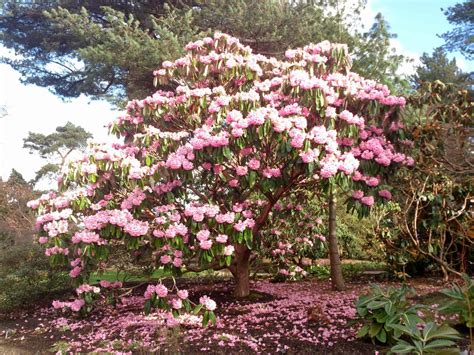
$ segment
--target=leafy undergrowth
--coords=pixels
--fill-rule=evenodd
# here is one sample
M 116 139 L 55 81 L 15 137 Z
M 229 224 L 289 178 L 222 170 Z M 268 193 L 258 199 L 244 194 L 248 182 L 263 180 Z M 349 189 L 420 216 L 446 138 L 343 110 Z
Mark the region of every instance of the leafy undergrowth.
M 372 354 L 381 348 L 354 338 L 359 326 L 354 322 L 355 314 L 354 302 L 360 294 L 366 292 L 369 286 L 367 282 L 351 283 L 346 292 L 333 292 L 328 281 L 312 281 L 280 283 L 272 283 L 265 280 L 252 282 L 253 292 L 249 300 L 238 301 L 231 297 L 232 282 L 224 281 L 209 284 L 199 284 L 184 279 L 196 300 L 203 295 L 208 295 L 217 301 L 219 307 L 217 311 L 218 321 L 214 327 L 202 328 L 198 317 L 188 316 L 176 320 L 158 312 L 145 317 L 142 311 L 143 292 L 140 288 L 125 297 L 121 303 L 115 306 L 100 304 L 87 319 L 78 319 L 71 315 L 61 314 L 48 305 L 15 314 L 13 319 L 0 321 L 0 335 L 3 346 L 8 345 L 26 350 L 44 352 L 48 350 L 82 352 L 140 352 L 161 351 L 191 353 L 209 352 L 218 353 L 252 352 L 273 353 L 281 352 L 296 353 L 335 353 Z M 418 296 L 431 294 L 443 287 L 437 280 L 425 280 L 413 280 L 409 282 L 416 288 Z M 313 312 L 308 316 L 309 308 Z

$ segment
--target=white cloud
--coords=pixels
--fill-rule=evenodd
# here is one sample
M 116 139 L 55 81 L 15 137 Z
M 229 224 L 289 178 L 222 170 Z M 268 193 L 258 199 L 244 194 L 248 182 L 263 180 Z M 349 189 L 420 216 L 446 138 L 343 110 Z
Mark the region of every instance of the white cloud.
M 374 11 L 376 1 L 378 0 L 368 0 L 366 5 L 362 12 L 361 13 L 361 22 L 362 26 L 361 30 L 365 31 L 369 30 L 372 26 L 374 22 L 374 19 L 378 12 Z
M 23 138 L 27 137 L 29 131 L 47 134 L 52 133 L 57 127 L 65 124 L 69 121 L 82 127 L 93 134 L 95 140 L 102 141 L 109 141 L 113 138 L 108 137 L 105 125 L 117 117 L 118 113 L 108 103 L 101 101 L 91 101 L 84 96 L 65 103 L 46 89 L 31 85 L 22 85 L 19 80 L 20 74 L 7 65 L 0 64 L 0 105 L 6 105 L 7 115 L 0 119 L 0 175 L 3 179 L 7 178 L 14 167 L 28 179 L 33 178 L 36 171 L 46 162 L 36 156 L 29 154 L 27 150 L 23 149 Z
M 421 65 L 420 56 L 418 53 L 411 51 L 407 50 L 399 40 L 395 39 L 390 40 L 391 47 L 395 50 L 397 54 L 400 54 L 406 57 L 410 62 L 403 63 L 400 67 L 398 71 L 398 75 L 406 75 L 408 76 L 412 75 L 416 72 L 416 68 Z
M 451 58 L 449 59 L 455 58 L 457 66 L 464 72 L 470 72 L 474 71 L 474 62 L 466 60 L 461 54 L 457 53 L 453 54 L 451 54 L 447 56 Z

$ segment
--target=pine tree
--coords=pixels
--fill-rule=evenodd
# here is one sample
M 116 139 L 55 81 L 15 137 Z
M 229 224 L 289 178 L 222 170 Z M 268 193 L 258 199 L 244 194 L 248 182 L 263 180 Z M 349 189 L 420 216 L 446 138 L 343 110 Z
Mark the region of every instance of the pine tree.
M 466 58 L 470 60 L 474 58 L 474 0 L 466 0 L 465 2 L 456 4 L 453 6 L 445 10 L 444 13 L 450 23 L 455 26 L 452 30 L 442 34 L 441 37 L 446 41 L 445 48 L 449 51 L 460 51 Z
M 28 137 L 24 139 L 24 148 L 28 149 L 31 154 L 37 154 L 44 159 L 48 159 L 48 163 L 41 167 L 37 172 L 33 181 L 35 183 L 44 178 L 53 177 L 61 168 L 65 163 L 68 156 L 75 150 L 81 150 L 85 148 L 87 143 L 87 139 L 93 137 L 81 127 L 68 122 L 65 126 L 56 127 L 56 132 L 46 135 L 39 133 L 29 132 Z
M 180 56 L 184 45 L 197 37 L 203 37 L 206 32 L 220 31 L 229 33 L 253 48 L 255 52 L 282 58 L 286 49 L 324 40 L 347 43 L 355 59 L 354 69 L 366 77 L 379 72 L 384 83 L 398 85 L 395 73 L 401 58 L 390 53 L 389 42 L 391 35 L 385 22 L 377 18 L 377 25 L 365 34 L 358 32 L 359 16 L 365 1 L 332 0 L 298 1 L 267 0 L 259 2 L 248 0 L 202 1 L 173 1 L 168 5 L 163 1 L 145 2 L 136 1 L 116 2 L 101 1 L 82 2 L 83 10 L 79 7 L 77 1 L 55 1 L 43 2 L 39 5 L 20 4 L 16 1 L 6 1 L 0 16 L 0 42 L 20 55 L 17 59 L 6 58 L 2 60 L 21 73 L 24 82 L 50 88 L 53 93 L 66 99 L 85 94 L 95 99 L 106 98 L 116 103 L 121 103 L 125 100 L 153 94 L 152 73 L 164 59 L 174 59 Z M 109 2 L 112 7 L 99 7 Z
M 413 77 L 414 84 L 418 87 L 422 82 L 433 82 L 437 80 L 447 84 L 452 84 L 459 88 L 466 89 L 470 89 L 473 83 L 472 73 L 465 73 L 457 66 L 455 57 L 450 61 L 443 48 L 439 47 L 434 50 L 431 56 L 425 52 L 420 59 L 422 64 L 422 65 L 418 67 L 416 73 Z

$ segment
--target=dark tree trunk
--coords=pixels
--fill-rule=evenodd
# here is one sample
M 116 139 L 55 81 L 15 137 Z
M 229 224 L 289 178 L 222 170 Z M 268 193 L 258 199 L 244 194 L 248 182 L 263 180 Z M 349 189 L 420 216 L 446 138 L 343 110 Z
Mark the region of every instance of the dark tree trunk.
M 336 231 L 336 198 L 334 192 L 334 187 L 331 187 L 328 199 L 329 209 L 329 231 L 328 236 L 329 252 L 330 266 L 331 280 L 333 289 L 340 291 L 345 290 L 345 283 L 343 278 L 340 257 L 339 253 L 337 236 Z
M 235 252 L 232 263 L 229 268 L 231 272 L 234 277 L 235 283 L 234 296 L 237 298 L 244 298 L 250 295 L 249 273 L 249 269 L 250 251 L 246 245 L 237 244 L 235 247 Z

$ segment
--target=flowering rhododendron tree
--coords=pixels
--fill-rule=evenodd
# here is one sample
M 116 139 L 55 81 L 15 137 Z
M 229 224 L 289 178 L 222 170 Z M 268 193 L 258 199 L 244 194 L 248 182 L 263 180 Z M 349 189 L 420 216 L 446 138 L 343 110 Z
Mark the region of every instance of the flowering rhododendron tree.
M 279 201 L 297 189 L 322 190 L 335 183 L 355 183 L 354 204 L 367 209 L 377 200 L 390 197 L 380 186 L 384 171 L 401 164 L 410 165 L 412 160 L 396 150 L 397 136 L 401 132 L 396 120 L 398 110 L 406 103 L 403 98 L 391 96 L 387 87 L 350 72 L 350 62 L 345 45 L 325 42 L 286 52 L 286 61 L 256 55 L 234 38 L 221 33 L 187 45 L 187 55 L 173 62 L 164 61 L 154 80 L 169 91 L 157 91 L 153 96 L 129 102 L 126 113 L 110 125 L 111 132 L 123 138 L 123 143 L 108 147 L 99 144 L 91 145 L 90 152 L 79 161 L 71 163 L 61 179 L 59 193 L 51 193 L 29 204 L 39 212 L 37 224 L 39 239 L 54 262 L 70 262 L 72 276 L 78 284 L 87 283 L 89 272 L 107 266 L 109 251 L 118 245 L 124 245 L 131 251 L 149 249 L 153 257 L 153 267 L 178 274 L 183 270 L 228 267 L 235 279 L 235 296 L 242 297 L 249 295 L 249 260 L 253 249 L 261 243 L 262 233 L 271 212 Z M 150 286 L 146 294 L 147 308 L 157 307 L 173 310 L 190 309 L 185 291 L 159 284 Z M 212 318 L 215 302 L 203 297 L 197 308 L 205 311 L 204 317 Z M 84 294 L 96 294 L 97 289 L 82 285 L 77 295 L 87 303 Z M 71 307 L 78 308 L 84 303 L 79 301 Z

